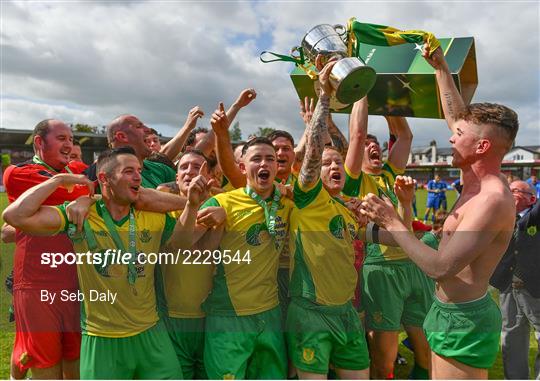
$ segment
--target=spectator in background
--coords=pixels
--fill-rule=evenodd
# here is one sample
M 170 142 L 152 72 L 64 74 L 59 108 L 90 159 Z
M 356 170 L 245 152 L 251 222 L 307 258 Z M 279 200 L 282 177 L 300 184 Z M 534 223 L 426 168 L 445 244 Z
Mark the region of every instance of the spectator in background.
M 442 200 L 440 196 L 441 192 L 445 192 L 447 188 L 447 184 L 441 181 L 440 175 L 436 174 L 434 179 L 430 180 L 427 185 L 427 189 L 428 193 L 427 200 L 426 209 L 424 217 L 424 224 L 428 224 L 428 218 L 431 210 L 432 215 L 431 219 L 434 223 L 435 216 L 435 212 L 440 209 Z M 446 202 L 446 197 L 444 199 Z
M 155 129 L 151 128 L 149 133 L 145 138 L 145 142 L 150 150 L 153 152 L 160 152 L 161 150 L 161 144 L 158 133 Z
M 502 337 L 502 353 L 505 379 L 529 379 L 529 355 L 530 325 L 534 328 L 538 348 L 540 348 L 540 283 L 537 278 L 540 271 L 540 258 L 538 249 L 540 245 L 540 202 L 538 202 L 531 184 L 520 180 L 510 183 L 510 189 L 514 198 L 517 213 L 514 234 L 504 256 L 499 263 L 489 283 L 500 290 L 500 308 L 503 316 Z M 540 353 L 537 353 L 534 369 L 534 378 L 540 379 Z
M 82 155 L 82 150 L 80 142 L 76 139 L 74 137 L 73 142 L 73 146 L 71 152 L 69 156 L 69 161 L 72 166 L 76 167 L 77 171 L 78 172 L 82 173 L 83 172 L 88 168 L 87 164 L 83 162 Z

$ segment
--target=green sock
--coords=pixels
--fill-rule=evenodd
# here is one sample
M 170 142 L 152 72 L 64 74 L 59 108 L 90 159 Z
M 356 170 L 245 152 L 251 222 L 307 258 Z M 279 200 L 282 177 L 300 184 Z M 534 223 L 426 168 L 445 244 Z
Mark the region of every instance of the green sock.
M 422 380 L 428 380 L 429 378 L 429 374 L 428 370 L 423 368 L 417 364 L 415 363 L 413 368 L 409 376 L 409 379 Z

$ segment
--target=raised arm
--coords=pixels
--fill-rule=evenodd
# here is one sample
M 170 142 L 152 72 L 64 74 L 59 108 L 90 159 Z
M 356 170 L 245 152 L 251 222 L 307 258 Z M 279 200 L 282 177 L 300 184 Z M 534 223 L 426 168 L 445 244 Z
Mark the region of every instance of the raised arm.
M 388 123 L 396 138 L 396 140 L 389 153 L 388 161 L 399 170 L 404 170 L 407 164 L 412 144 L 413 134 L 405 117 L 387 116 L 386 118 Z
M 349 137 L 350 141 L 345 161 L 346 166 L 352 176 L 357 177 L 360 175 L 361 171 L 366 139 L 368 122 L 368 109 L 367 96 L 354 103 L 349 120 Z
M 93 182 L 83 175 L 65 174 L 57 174 L 46 181 L 26 191 L 4 210 L 3 215 L 3 219 L 10 225 L 18 229 L 28 233 L 43 235 L 55 235 L 62 227 L 62 219 L 58 211 L 55 207 L 42 205 L 49 196 L 59 187 L 63 187 L 69 190 L 75 185 L 79 184 L 88 186 L 93 195 Z
M 344 158 L 348 150 L 348 143 L 346 138 L 334 122 L 330 112 L 327 119 L 328 132 L 332 144 L 340 153 Z
M 332 90 L 329 80 L 330 72 L 337 61 L 331 61 L 323 68 L 319 75 L 319 80 L 321 84 L 321 93 L 307 132 L 306 152 L 298 179 L 302 188 L 311 188 L 319 180 L 320 175 L 322 155 L 325 144 L 325 138 L 327 135 L 327 119 L 329 112 L 330 95 Z
M 180 153 L 192 130 L 196 127 L 197 120 L 201 118 L 204 114 L 203 110 L 198 106 L 196 106 L 189 111 L 187 119 L 185 123 L 178 133 L 168 142 L 163 146 L 160 152 L 168 157 L 172 162 L 176 159 Z
M 447 63 L 441 48 L 437 48 L 429 58 L 429 47 L 426 43 L 424 46 L 423 55 L 427 62 L 434 68 L 437 82 L 439 88 L 441 101 L 445 118 L 450 129 L 454 134 L 455 130 L 454 125 L 456 121 L 458 113 L 466 107 L 460 94 L 454 82 Z
M 223 103 L 220 102 L 217 110 L 213 114 L 211 120 L 212 129 L 216 136 L 216 152 L 218 160 L 224 175 L 235 188 L 240 188 L 246 186 L 246 178 L 237 166 L 234 159 L 234 153 L 232 147 L 228 130 L 230 123 L 224 109 Z
M 191 248 L 194 242 L 193 237 L 196 224 L 197 216 L 200 205 L 204 202 L 208 195 L 209 184 L 202 174 L 206 169 L 206 161 L 200 168 L 198 176 L 191 180 L 187 193 L 187 200 L 186 205 L 176 223 L 174 231 L 166 245 L 167 247 L 175 249 L 187 249 Z
M 240 94 L 236 100 L 230 107 L 226 113 L 228 123 L 227 129 L 235 118 L 240 109 L 248 105 L 256 98 L 256 94 L 255 90 L 250 88 L 251 89 L 244 89 Z M 220 143 L 218 138 L 216 141 L 216 134 L 212 129 L 194 148 L 201 150 L 207 157 L 216 148 L 216 144 Z M 229 141 L 230 144 L 230 138 Z

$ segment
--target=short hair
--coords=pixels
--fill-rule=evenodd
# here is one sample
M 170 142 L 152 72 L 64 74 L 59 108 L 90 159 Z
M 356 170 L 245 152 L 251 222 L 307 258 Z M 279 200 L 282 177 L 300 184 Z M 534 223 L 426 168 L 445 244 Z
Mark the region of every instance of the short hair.
M 147 160 L 163 164 L 167 166 L 176 171 L 176 167 L 175 165 L 167 156 L 160 152 L 153 151 L 146 159 Z
M 198 127 L 194 129 L 193 132 L 195 135 L 199 133 L 209 133 L 209 130 L 207 128 L 203 127 Z
M 282 137 L 288 139 L 291 143 L 291 144 L 294 148 L 294 139 L 290 133 L 286 131 L 282 130 L 274 130 L 276 131 L 272 131 L 267 137 L 271 142 L 280 137 Z
M 45 138 L 49 132 L 50 128 L 50 123 L 48 123 L 54 119 L 46 119 L 41 121 L 34 127 L 33 134 L 35 136 L 39 136 L 43 139 L 45 139 Z
M 480 125 L 492 125 L 498 128 L 498 131 L 504 134 L 508 149 L 511 148 L 513 142 L 517 134 L 519 128 L 518 115 L 511 109 L 502 105 L 490 103 L 475 103 L 465 107 L 457 116 L 457 120 L 463 120 Z
M 245 144 L 244 145 L 242 149 L 242 156 L 244 156 L 249 148 L 249 147 L 257 145 L 267 145 L 271 147 L 275 152 L 275 149 L 272 143 L 268 138 L 264 137 L 255 137 L 255 138 L 249 141 Z
M 154 128 L 150 128 L 149 131 L 150 132 L 146 135 L 153 135 L 151 134 L 158 136 L 159 138 L 159 134 Z
M 96 173 L 103 171 L 108 174 L 110 174 L 116 165 L 118 156 L 128 154 L 136 156 L 135 150 L 129 146 L 123 146 L 116 148 L 111 148 L 104 151 L 99 155 L 96 164 Z
M 378 145 L 379 143 L 378 139 L 375 135 L 371 134 L 367 134 L 366 137 L 366 141 L 369 140 L 374 140 Z
M 180 161 L 184 156 L 191 155 L 189 154 L 197 155 L 203 158 L 207 163 L 209 167 L 215 166 L 216 163 L 212 163 L 208 157 L 204 154 L 204 152 L 198 149 L 191 149 L 191 150 L 183 152 L 180 156 Z

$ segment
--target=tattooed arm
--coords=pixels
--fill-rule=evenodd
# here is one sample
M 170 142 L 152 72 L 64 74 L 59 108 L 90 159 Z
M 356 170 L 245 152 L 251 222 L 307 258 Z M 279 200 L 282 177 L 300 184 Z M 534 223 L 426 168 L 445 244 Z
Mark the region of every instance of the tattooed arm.
M 436 78 L 440 93 L 441 101 L 446 121 L 452 132 L 455 132 L 455 124 L 458 114 L 466 107 L 462 98 L 454 82 L 447 63 L 441 48 L 439 47 L 429 58 L 429 47 L 425 43 L 424 48 L 423 55 L 426 60 L 435 70 Z
M 327 134 L 327 119 L 329 112 L 330 94 L 332 90 L 329 80 L 330 72 L 337 61 L 330 61 L 322 70 L 319 75 L 319 80 L 321 84 L 321 91 L 319 99 L 309 126 L 307 132 L 306 152 L 298 180 L 302 188 L 312 188 L 320 178 L 321 162 Z

